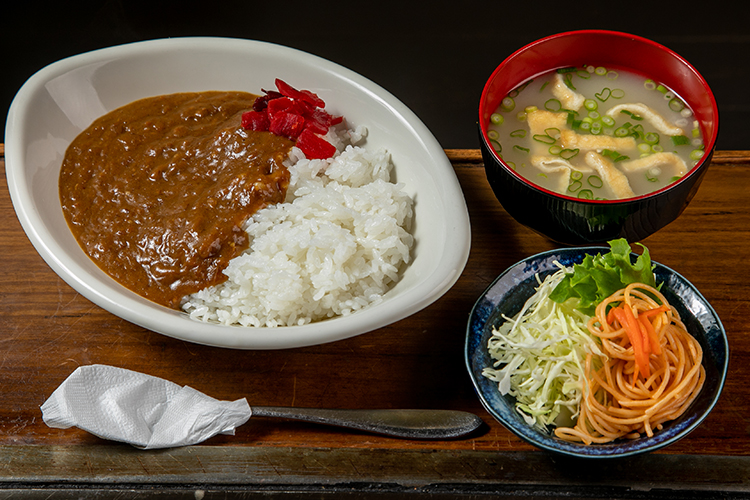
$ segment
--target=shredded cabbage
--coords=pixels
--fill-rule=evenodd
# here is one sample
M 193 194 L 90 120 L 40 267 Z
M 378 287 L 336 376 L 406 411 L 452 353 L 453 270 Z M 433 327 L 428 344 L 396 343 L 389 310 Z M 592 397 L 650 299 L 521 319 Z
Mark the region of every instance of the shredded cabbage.
M 571 298 L 560 304 L 548 297 L 566 274 L 573 270 L 556 263 L 560 270 L 541 281 L 538 275 L 536 292 L 512 319 L 504 315 L 505 323 L 493 328 L 493 334 L 488 343 L 489 354 L 495 361 L 492 368 L 487 367 L 483 371 L 484 376 L 498 383 L 499 390 L 502 395 L 512 395 L 516 400 L 516 408 L 528 424 L 545 429 L 559 418 L 577 419 L 583 392 L 587 388 L 584 372 L 584 363 L 588 352 L 604 357 L 597 340 L 588 333 L 587 324 L 591 317 L 577 309 L 579 298 Z

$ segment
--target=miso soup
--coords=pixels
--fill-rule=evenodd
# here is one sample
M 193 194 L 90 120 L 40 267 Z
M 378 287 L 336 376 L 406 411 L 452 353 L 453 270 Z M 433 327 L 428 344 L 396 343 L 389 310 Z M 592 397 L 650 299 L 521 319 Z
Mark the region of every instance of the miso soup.
M 688 173 L 703 156 L 704 148 L 700 127 L 684 100 L 660 83 L 628 71 L 594 66 L 565 68 L 552 71 L 524 83 L 507 95 L 491 116 L 487 135 L 493 148 L 508 165 L 525 178 L 538 186 L 569 196 L 587 199 L 621 199 L 644 195 L 669 185 Z

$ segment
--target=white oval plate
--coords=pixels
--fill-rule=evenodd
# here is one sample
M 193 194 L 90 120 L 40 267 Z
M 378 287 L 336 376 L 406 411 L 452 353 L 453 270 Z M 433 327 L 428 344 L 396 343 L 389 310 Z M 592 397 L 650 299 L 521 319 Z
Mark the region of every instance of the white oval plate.
M 146 41 L 93 51 L 55 62 L 33 75 L 18 92 L 9 110 L 5 141 L 6 175 L 13 205 L 29 239 L 48 265 L 79 293 L 106 310 L 133 323 L 168 336 L 202 344 L 243 349 L 275 349 L 308 346 L 347 338 L 386 326 L 429 306 L 453 286 L 467 262 L 470 245 L 470 225 L 465 200 L 451 164 L 431 132 L 407 107 L 380 86 L 342 66 L 301 51 L 264 42 L 236 39 L 192 37 Z M 383 303 L 351 315 L 300 326 L 273 328 L 232 327 L 196 322 L 183 313 L 157 305 L 125 289 L 102 272 L 81 250 L 68 228 L 61 209 L 58 193 L 58 172 L 68 144 L 98 116 L 140 98 L 167 93 L 213 90 L 240 90 L 256 93 L 274 87 L 274 78 L 280 78 L 298 88 L 310 89 L 325 100 L 328 112 L 344 115 L 349 123 L 368 127 L 367 147 L 384 147 L 391 153 L 396 178 L 415 199 L 414 258 L 395 287 L 386 294 Z

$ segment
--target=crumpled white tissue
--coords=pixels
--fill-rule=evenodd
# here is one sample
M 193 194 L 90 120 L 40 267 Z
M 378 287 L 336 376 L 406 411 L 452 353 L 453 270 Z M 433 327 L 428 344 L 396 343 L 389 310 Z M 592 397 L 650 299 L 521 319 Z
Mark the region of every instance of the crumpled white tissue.
M 138 448 L 149 449 L 176 447 L 196 444 L 218 434 L 233 434 L 237 427 L 247 422 L 253 412 L 245 398 L 233 402 L 217 400 L 187 386 L 183 387 L 166 380 L 130 370 L 104 365 L 86 365 L 78 368 L 59 386 L 41 407 L 44 423 L 53 428 L 63 428 L 77 427 L 101 438 L 128 443 Z

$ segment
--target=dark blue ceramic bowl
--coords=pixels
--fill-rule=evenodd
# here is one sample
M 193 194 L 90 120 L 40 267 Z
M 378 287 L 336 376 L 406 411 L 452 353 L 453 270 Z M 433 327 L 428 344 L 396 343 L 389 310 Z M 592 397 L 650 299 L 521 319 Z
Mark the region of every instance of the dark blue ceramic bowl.
M 479 121 L 480 143 L 487 179 L 496 197 L 506 211 L 520 223 L 557 242 L 568 245 L 596 244 L 623 237 L 632 242 L 642 240 L 675 220 L 682 212 L 696 193 L 712 158 L 718 134 L 718 105 L 707 83 L 694 67 L 673 51 L 652 41 L 630 34 L 599 30 L 583 30 L 557 34 L 534 42 L 513 53 L 498 66 L 486 83 L 479 104 Z M 651 194 L 623 200 L 585 200 L 558 194 L 540 187 L 526 179 L 507 165 L 493 148 L 487 135 L 490 117 L 502 99 L 520 84 L 543 73 L 562 67 L 579 66 L 593 64 L 622 68 L 645 75 L 670 87 L 688 103 L 701 127 L 705 146 L 705 155 L 687 174 L 673 184 Z
M 726 333 L 716 312 L 695 287 L 679 274 L 665 266 L 655 263 L 656 282 L 663 283 L 661 290 L 667 299 L 678 311 L 688 330 L 700 343 L 704 352 L 703 363 L 706 370 L 706 381 L 698 397 L 681 417 L 667 424 L 651 438 L 645 437 L 630 441 L 619 441 L 608 444 L 584 445 L 564 441 L 528 425 L 514 408 L 515 400 L 510 396 L 501 396 L 496 383 L 482 376 L 483 368 L 492 366 L 493 361 L 487 350 L 487 343 L 492 333 L 492 327 L 503 322 L 502 315 L 512 316 L 518 312 L 526 301 L 535 291 L 537 284 L 535 276 L 538 272 L 542 278 L 558 270 L 553 261 L 569 266 L 582 261 L 586 253 L 605 253 L 610 249 L 589 247 L 554 250 L 530 257 L 510 267 L 493 282 L 476 303 L 469 318 L 465 348 L 465 361 L 474 386 L 483 405 L 489 413 L 509 430 L 524 440 L 542 449 L 570 456 L 596 458 L 610 458 L 630 456 L 663 448 L 683 438 L 703 421 L 715 405 L 723 388 L 728 368 L 728 345 Z

